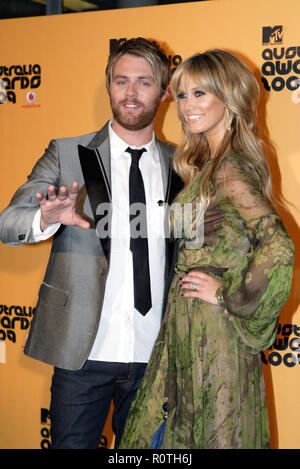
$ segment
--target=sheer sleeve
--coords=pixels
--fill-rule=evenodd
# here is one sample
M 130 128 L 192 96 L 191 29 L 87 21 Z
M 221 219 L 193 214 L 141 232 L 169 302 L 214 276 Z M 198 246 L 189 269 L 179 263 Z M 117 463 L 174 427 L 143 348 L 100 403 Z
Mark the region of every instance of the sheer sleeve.
M 277 322 L 279 314 L 290 293 L 294 254 L 294 247 L 279 217 L 271 206 L 262 195 L 258 187 L 258 181 L 253 169 L 249 165 L 246 171 L 237 158 L 228 158 L 217 170 L 215 176 L 216 202 L 219 208 L 226 214 L 228 222 L 239 218 L 249 240 L 250 250 L 234 268 L 229 269 L 223 276 L 223 284 L 220 290 L 224 301 L 223 305 L 232 316 L 232 322 L 242 342 L 255 353 L 267 348 L 272 344 L 276 336 Z

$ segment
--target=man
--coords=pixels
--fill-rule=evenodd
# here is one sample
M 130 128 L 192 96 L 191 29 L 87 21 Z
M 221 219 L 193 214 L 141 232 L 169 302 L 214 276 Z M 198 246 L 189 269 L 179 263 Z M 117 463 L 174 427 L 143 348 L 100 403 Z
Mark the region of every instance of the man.
M 99 132 L 74 138 L 53 140 L 42 158 L 37 162 L 27 182 L 15 194 L 9 206 L 0 216 L 0 236 L 3 243 L 20 245 L 45 240 L 54 234 L 51 254 L 25 349 L 25 354 L 54 366 L 50 407 L 52 448 L 97 448 L 112 400 L 114 404 L 112 424 L 118 446 L 130 405 L 140 384 L 160 326 L 165 282 L 170 258 L 164 234 L 165 203 L 170 203 L 181 187 L 181 182 L 171 168 L 173 147 L 156 139 L 153 133 L 154 118 L 160 103 L 166 98 L 169 70 L 168 60 L 162 51 L 154 44 L 141 38 L 128 40 L 110 54 L 106 71 L 107 88 L 109 93 L 113 117 Z

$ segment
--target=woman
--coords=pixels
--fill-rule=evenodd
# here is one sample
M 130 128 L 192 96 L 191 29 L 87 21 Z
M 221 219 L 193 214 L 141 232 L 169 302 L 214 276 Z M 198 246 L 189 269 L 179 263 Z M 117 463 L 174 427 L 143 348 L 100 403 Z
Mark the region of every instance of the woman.
M 292 274 L 293 246 L 278 216 L 272 206 L 271 182 L 262 144 L 258 136 L 255 119 L 259 88 L 255 79 L 246 66 L 230 53 L 217 49 L 190 57 L 176 69 L 171 84 L 184 132 L 184 137 L 176 152 L 174 166 L 186 184 L 176 200 L 185 215 L 186 207 L 194 207 L 194 225 L 199 228 L 199 219 L 205 224 L 202 245 L 183 231 L 179 246 L 174 278 L 170 289 L 167 308 L 159 335 L 143 382 L 131 409 L 120 448 L 269 448 L 269 429 L 260 351 L 270 347 L 275 338 L 278 316 L 289 294 Z M 173 231 L 177 233 L 181 221 L 177 209 L 174 213 Z M 199 204 L 204 207 L 200 218 L 195 209 Z

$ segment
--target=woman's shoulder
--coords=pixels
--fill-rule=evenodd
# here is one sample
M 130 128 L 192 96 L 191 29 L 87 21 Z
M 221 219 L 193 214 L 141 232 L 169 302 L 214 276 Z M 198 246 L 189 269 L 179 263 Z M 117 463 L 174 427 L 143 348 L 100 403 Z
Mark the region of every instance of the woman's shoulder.
M 260 180 L 259 175 L 255 167 L 252 157 L 242 149 L 236 150 L 230 150 L 224 157 L 216 168 L 215 173 L 215 179 L 230 180 L 242 180 L 249 183 L 253 184 L 259 187 L 260 185 Z
M 235 149 L 230 149 L 224 156 L 221 161 L 220 165 L 217 167 L 227 166 L 231 166 L 242 167 L 243 163 L 247 162 L 249 163 L 251 162 L 251 158 L 249 154 L 247 154 L 244 150 L 240 149 L 234 150 Z

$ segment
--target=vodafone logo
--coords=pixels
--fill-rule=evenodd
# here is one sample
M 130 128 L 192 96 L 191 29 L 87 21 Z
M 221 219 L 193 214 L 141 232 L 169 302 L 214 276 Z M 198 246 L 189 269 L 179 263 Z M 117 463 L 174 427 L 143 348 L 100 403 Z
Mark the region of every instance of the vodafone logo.
M 36 93 L 33 91 L 31 91 L 27 93 L 26 98 L 29 104 L 30 103 L 34 103 L 36 99 Z

